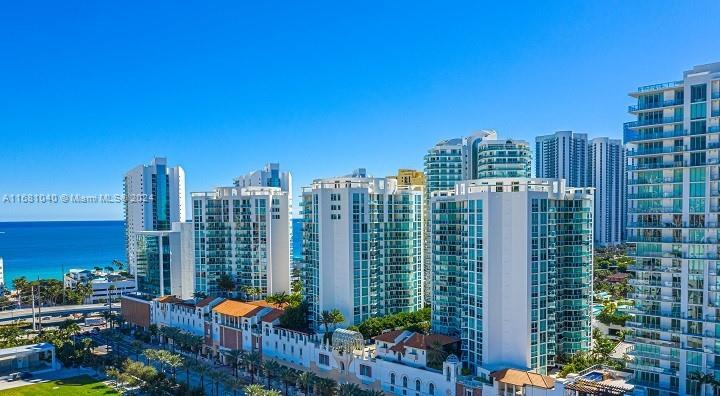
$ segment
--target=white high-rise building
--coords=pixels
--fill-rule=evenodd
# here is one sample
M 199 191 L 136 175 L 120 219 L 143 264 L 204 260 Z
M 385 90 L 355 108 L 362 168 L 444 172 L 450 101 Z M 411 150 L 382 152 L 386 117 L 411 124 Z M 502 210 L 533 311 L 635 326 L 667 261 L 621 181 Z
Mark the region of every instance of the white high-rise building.
M 615 245 L 622 243 L 625 239 L 626 209 L 625 190 L 625 151 L 621 140 L 600 137 L 590 140 L 588 148 L 588 185 L 595 188 L 594 211 L 594 232 L 595 244 L 599 246 Z
M 241 295 L 248 299 L 261 299 L 275 293 L 290 292 L 290 251 L 291 247 L 290 200 L 289 193 L 280 187 L 251 186 L 247 187 L 220 187 L 211 192 L 192 192 L 195 253 L 195 290 L 211 296 Z M 229 279 L 231 284 L 229 289 L 220 281 Z
M 193 275 L 195 266 L 193 224 L 188 222 L 172 222 L 170 230 L 140 231 L 135 233 L 137 252 L 137 263 L 135 277 L 138 292 L 154 297 L 173 295 L 183 299 L 193 298 L 195 279 Z
M 434 192 L 430 203 L 433 281 L 432 323 L 433 331 L 460 337 L 463 365 L 472 370 L 511 367 L 531 369 L 545 374 L 556 362 L 557 357 L 589 349 L 591 340 L 592 272 L 592 188 L 566 188 L 564 179 L 501 178 L 465 181 L 456 184 L 454 190 Z
M 302 196 L 305 297 L 309 304 L 312 324 L 318 328 L 320 312 L 337 308 L 343 313 L 347 324 L 357 324 L 373 316 L 419 310 L 423 305 L 423 185 L 398 185 L 397 179 L 368 177 L 362 168 L 348 176 L 315 180 L 312 185 L 304 188 Z
M 589 141 L 587 134 L 568 131 L 560 131 L 550 135 L 536 137 L 535 173 L 538 178 L 564 178 L 569 187 L 594 187 L 596 195 L 594 203 L 595 245 L 602 246 L 619 244 L 625 241 L 625 216 L 626 212 L 624 162 L 624 149 L 621 141 L 604 137 L 595 138 Z
M 549 135 L 536 137 L 535 164 L 535 176 L 539 178 L 561 178 L 566 180 L 568 187 L 584 187 L 589 186 L 587 168 L 587 162 L 588 139 L 587 134 L 568 131 L 559 131 Z
M 625 324 L 633 330 L 629 341 L 634 343 L 632 369 L 638 394 L 663 396 L 696 395 L 704 396 L 718 394 L 712 385 L 692 379 L 694 372 L 720 379 L 720 186 L 720 62 L 695 67 L 685 72 L 682 80 L 640 87 L 629 95 L 638 101 L 628 109 L 637 119 L 626 125 L 628 204 L 628 240 L 636 246 L 631 252 L 636 262 L 631 268 L 635 276 L 629 281 L 634 288 L 635 309 L 633 319 Z
M 186 222 L 185 201 L 185 172 L 180 166 L 168 167 L 166 158 L 155 157 L 149 165 L 140 165 L 127 172 L 124 178 L 126 243 L 128 266 L 129 273 L 134 274 L 137 264 L 137 243 L 136 233 L 142 231 L 170 230 L 173 222 Z

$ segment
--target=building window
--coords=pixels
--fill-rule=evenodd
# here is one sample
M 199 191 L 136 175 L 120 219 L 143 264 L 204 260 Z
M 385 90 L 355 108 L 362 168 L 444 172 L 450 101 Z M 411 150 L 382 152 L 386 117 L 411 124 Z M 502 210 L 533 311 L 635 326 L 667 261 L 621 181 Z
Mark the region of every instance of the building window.
M 329 356 L 325 354 L 319 354 L 319 363 L 322 365 L 327 366 L 331 365 L 329 363 Z
M 372 377 L 372 371 L 370 366 L 360 364 L 360 375 L 363 376 L 368 377 Z
M 391 373 L 390 377 L 390 381 L 393 386 L 395 383 L 395 374 L 393 373 Z
M 428 387 L 428 391 L 429 395 L 434 396 L 435 392 L 435 388 L 434 384 L 430 383 Z
M 419 379 L 417 379 L 415 383 L 415 390 L 419 392 L 421 389 L 421 383 Z
M 408 380 L 406 376 L 403 376 L 403 387 L 406 388 L 408 387 Z

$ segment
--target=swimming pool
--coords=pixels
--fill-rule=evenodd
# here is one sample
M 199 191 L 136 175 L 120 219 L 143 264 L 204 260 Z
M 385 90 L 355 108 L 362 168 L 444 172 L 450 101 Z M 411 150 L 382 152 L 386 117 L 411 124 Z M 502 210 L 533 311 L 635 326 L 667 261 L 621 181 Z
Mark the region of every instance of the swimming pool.
M 603 310 L 604 306 L 603 304 L 593 304 L 592 309 L 593 316 L 596 316 Z

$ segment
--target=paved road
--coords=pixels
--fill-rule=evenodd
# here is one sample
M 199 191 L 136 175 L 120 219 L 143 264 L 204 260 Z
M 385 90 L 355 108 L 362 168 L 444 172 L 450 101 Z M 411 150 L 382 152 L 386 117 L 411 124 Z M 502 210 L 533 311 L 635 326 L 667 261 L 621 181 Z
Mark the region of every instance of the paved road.
M 83 305 L 69 305 L 50 307 L 42 307 L 40 310 L 40 316 L 50 316 L 65 315 L 77 313 L 90 313 L 106 311 L 109 307 L 104 304 L 85 304 Z M 7 321 L 12 321 L 20 319 L 25 319 L 32 318 L 32 308 L 24 308 L 22 309 L 18 309 L 3 311 L 0 312 L 0 322 Z M 119 311 L 120 303 L 113 303 L 113 311 Z

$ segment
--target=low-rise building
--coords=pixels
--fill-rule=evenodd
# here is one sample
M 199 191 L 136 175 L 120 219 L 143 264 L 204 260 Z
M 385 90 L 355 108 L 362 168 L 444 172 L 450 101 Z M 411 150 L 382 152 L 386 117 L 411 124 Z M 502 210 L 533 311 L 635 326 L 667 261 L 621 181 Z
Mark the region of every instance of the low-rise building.
M 112 273 L 95 270 L 94 271 L 83 269 L 70 269 L 68 273 L 64 275 L 64 287 L 74 289 L 80 284 L 86 284 L 92 287 L 92 294 L 83 301 L 87 304 L 101 303 L 110 300 L 114 301 L 119 299 L 124 295 L 133 293 L 137 291 L 136 281 L 117 272 Z
M 50 371 L 59 369 L 60 365 L 55 356 L 55 347 L 49 343 L 38 343 L 10 348 L 0 349 L 0 377 L 9 375 L 18 372 L 25 372 L 36 373 Z
M 208 297 L 196 302 L 194 299 L 184 300 L 172 295 L 153 299 L 151 306 L 151 321 L 159 327 L 172 327 L 193 335 L 199 336 L 203 336 L 205 332 L 205 323 L 209 318 L 211 309 L 222 302 L 223 298 Z

